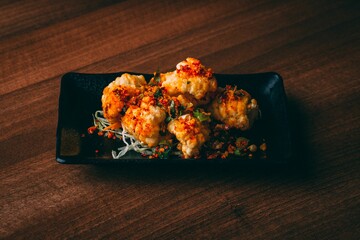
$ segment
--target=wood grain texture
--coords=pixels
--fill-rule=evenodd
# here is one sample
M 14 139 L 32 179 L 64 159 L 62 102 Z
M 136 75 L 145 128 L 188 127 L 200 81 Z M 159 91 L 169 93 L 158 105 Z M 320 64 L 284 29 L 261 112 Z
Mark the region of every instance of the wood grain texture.
M 34 1 L 0 1 L 0 161 L 0 239 L 259 239 L 358 239 L 360 235 L 360 165 L 360 83 L 360 5 L 358 1 L 267 1 L 105 1 Z M 62 165 L 55 162 L 55 150 L 58 103 L 61 76 L 70 71 L 97 73 L 128 71 L 151 73 L 159 67 L 164 71 L 173 69 L 175 64 L 189 56 L 196 57 L 219 73 L 248 73 L 274 71 L 282 75 L 288 99 L 289 116 L 297 154 L 290 168 L 229 168 L 225 166 L 122 166 Z

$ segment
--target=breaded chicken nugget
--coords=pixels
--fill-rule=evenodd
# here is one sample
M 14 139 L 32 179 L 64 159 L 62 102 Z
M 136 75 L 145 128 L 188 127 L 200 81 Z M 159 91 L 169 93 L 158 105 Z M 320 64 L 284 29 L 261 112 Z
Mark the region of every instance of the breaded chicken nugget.
M 229 127 L 236 128 L 242 130 L 246 130 L 250 129 L 253 123 L 259 115 L 259 109 L 256 100 L 251 98 L 249 93 L 242 89 L 238 90 L 227 85 L 226 89 L 221 90 L 209 106 L 209 110 L 215 119 L 224 123 Z
M 117 78 L 112 82 L 103 90 L 102 101 L 102 107 L 105 118 L 112 124 L 112 128 L 117 128 L 121 126 L 120 121 L 126 110 L 128 106 L 132 104 L 136 104 L 137 96 L 143 91 L 147 83 L 142 75 L 131 75 L 126 73 Z
M 192 58 L 187 58 L 186 60 L 181 62 L 177 64 L 175 71 L 163 74 L 160 74 L 160 80 L 161 85 L 167 92 L 170 96 L 174 96 L 183 95 L 184 98 L 188 98 L 194 105 L 194 106 L 206 104 L 210 101 L 210 97 L 213 96 L 216 91 L 217 87 L 217 82 L 210 68 L 205 68 L 198 59 Z
M 200 153 L 200 150 L 203 145 L 209 138 L 210 130 L 204 125 L 195 117 L 189 114 L 185 114 L 176 119 L 170 121 L 167 128 L 170 133 L 174 134 L 181 145 L 180 148 L 184 157 L 187 158 L 198 157 Z
M 162 124 L 165 124 L 166 112 L 160 107 L 154 104 L 155 103 L 154 99 L 150 96 L 145 96 L 142 100 L 140 106 L 132 105 L 128 108 L 125 114 L 122 119 L 122 125 L 126 131 L 132 135 L 138 140 L 149 147 L 154 147 L 159 143 L 160 139 L 160 131 L 162 127 Z

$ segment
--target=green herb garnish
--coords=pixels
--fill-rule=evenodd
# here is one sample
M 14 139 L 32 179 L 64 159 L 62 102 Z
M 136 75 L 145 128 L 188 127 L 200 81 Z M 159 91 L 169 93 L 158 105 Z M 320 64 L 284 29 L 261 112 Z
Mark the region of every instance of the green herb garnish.
M 170 103 L 170 104 L 169 108 L 170 106 L 170 114 L 172 118 L 175 118 L 176 116 L 176 112 L 175 103 L 172 99 Z
M 154 94 L 154 97 L 157 98 L 161 97 L 162 96 L 162 92 L 160 88 L 158 88 Z
M 156 83 L 160 83 L 160 79 L 161 81 L 160 76 L 160 69 L 158 68 L 154 76 L 154 80 Z
M 194 114 L 194 115 L 200 122 L 209 121 L 210 121 L 210 113 L 206 113 L 206 112 L 199 110 L 201 109 L 197 109 L 193 112 Z

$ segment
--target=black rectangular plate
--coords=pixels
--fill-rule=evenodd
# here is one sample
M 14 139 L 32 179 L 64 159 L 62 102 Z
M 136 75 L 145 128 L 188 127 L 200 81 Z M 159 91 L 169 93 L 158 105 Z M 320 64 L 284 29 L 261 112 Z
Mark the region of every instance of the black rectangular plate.
M 223 159 L 181 159 L 176 157 L 172 157 L 168 159 L 148 159 L 135 152 L 129 152 L 120 159 L 112 159 L 111 151 L 116 149 L 115 141 L 100 137 L 95 136 L 91 137 L 83 137 L 89 127 L 93 125 L 92 114 L 97 110 L 101 110 L 101 99 L 103 88 L 124 72 L 105 74 L 88 74 L 71 72 L 64 75 L 61 80 L 61 88 L 60 90 L 56 150 L 56 160 L 60 163 L 75 163 L 79 164 L 98 163 L 146 163 L 232 163 L 261 164 L 286 163 L 292 155 L 290 133 L 287 114 L 286 97 L 282 79 L 279 74 L 271 72 L 267 73 L 247 74 L 215 74 L 219 86 L 234 85 L 249 92 L 257 100 L 261 110 L 261 135 L 266 141 L 268 147 L 267 154 L 267 158 L 263 158 L 243 159 L 239 158 Z M 149 74 L 143 74 L 147 81 L 154 75 Z M 100 152 L 95 153 L 95 149 L 100 149 Z

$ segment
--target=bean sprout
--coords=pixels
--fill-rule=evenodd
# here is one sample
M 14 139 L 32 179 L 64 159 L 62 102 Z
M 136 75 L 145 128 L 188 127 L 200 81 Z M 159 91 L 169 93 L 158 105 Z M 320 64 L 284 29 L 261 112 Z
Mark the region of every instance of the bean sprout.
M 108 128 L 111 124 L 108 121 L 108 120 L 103 117 L 103 111 L 99 110 L 98 109 L 93 116 L 94 126 L 96 126 L 99 131 L 109 132 L 114 133 L 117 138 L 122 139 L 122 140 L 125 145 L 117 149 L 120 152 L 112 151 L 112 156 L 114 159 L 118 159 L 125 155 L 128 151 L 134 150 L 134 151 L 142 154 L 149 155 L 153 153 L 153 149 L 145 146 L 139 141 L 135 139 L 135 137 L 128 133 L 123 126 L 119 129 L 113 130 Z

